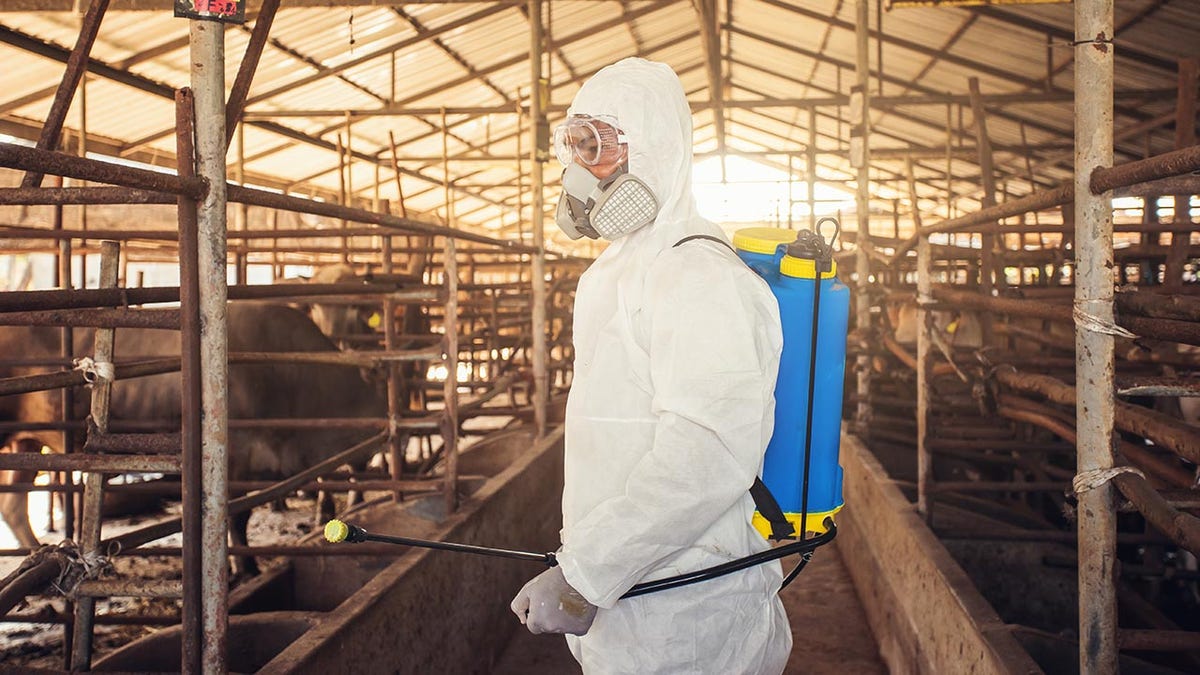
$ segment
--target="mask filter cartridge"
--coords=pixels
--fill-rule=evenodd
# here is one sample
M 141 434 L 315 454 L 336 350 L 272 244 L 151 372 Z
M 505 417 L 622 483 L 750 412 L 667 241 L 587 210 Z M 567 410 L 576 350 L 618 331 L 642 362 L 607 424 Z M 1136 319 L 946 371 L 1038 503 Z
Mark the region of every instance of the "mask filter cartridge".
M 584 168 L 572 163 L 563 173 L 563 192 L 556 211 L 556 223 L 572 240 L 584 236 L 614 240 L 653 222 L 659 209 L 658 201 L 647 184 L 623 168 L 617 173 L 602 180 L 597 178 Z

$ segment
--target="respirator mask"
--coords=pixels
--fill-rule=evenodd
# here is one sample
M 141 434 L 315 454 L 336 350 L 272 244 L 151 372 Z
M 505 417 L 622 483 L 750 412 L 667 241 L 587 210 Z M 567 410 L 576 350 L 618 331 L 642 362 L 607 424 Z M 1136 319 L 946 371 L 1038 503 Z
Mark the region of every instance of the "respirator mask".
M 562 178 L 563 191 L 556 210 L 556 224 L 572 240 L 585 236 L 594 239 L 602 237 L 611 241 L 630 233 L 654 221 L 659 208 L 656 198 L 648 185 L 621 166 L 614 174 L 600 180 L 581 165 L 572 163 L 567 166 Z
M 613 240 L 649 224 L 656 217 L 659 205 L 648 185 L 628 172 L 625 162 L 627 141 L 616 118 L 608 115 L 573 115 L 555 129 L 553 143 L 556 156 L 566 168 L 562 176 L 563 193 L 556 209 L 556 222 L 562 231 L 573 240 L 586 236 L 593 239 L 602 238 Z M 611 166 L 619 164 L 616 171 L 603 179 L 597 178 L 585 166 Z

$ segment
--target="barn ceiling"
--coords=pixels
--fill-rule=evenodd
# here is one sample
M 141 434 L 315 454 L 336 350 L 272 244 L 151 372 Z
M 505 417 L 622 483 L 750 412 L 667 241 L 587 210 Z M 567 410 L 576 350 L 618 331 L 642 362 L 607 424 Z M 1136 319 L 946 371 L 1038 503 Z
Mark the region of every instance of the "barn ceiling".
M 345 189 L 362 204 L 377 197 L 396 203 L 401 190 L 410 215 L 436 221 L 445 214 L 445 179 L 450 179 L 455 225 L 514 237 L 529 226 L 529 118 L 519 112 L 529 99 L 531 26 L 527 2 L 410 2 L 387 5 L 371 0 L 282 0 L 248 93 L 243 124 L 229 152 L 230 175 L 258 185 L 330 199 Z M 847 159 L 850 122 L 846 99 L 855 80 L 855 0 L 555 0 L 544 2 L 551 125 L 555 125 L 581 83 L 606 64 L 630 54 L 667 62 L 678 72 L 694 107 L 696 152 L 739 154 L 791 171 L 803 183 L 810 138 L 815 138 L 817 181 L 852 193 L 854 175 Z M 922 210 L 942 216 L 951 195 L 962 209 L 974 209 L 980 194 L 974 118 L 968 96 L 971 77 L 987 101 L 987 129 L 1002 183 L 1013 197 L 1069 179 L 1072 141 L 1073 7 L 1067 3 L 885 9 L 871 3 L 871 88 L 880 105 L 872 111 L 872 212 L 890 222 L 893 208 L 908 212 L 904 158 L 913 157 Z M 173 167 L 174 89 L 189 85 L 188 24 L 156 0 L 111 0 L 93 47 L 91 71 L 66 118 L 66 148 L 76 148 L 83 127 L 89 152 Z M 1117 162 L 1174 149 L 1174 117 L 1179 59 L 1200 56 L 1200 15 L 1195 0 L 1124 0 L 1116 3 Z M 82 0 L 0 0 L 0 133 L 36 141 L 89 4 Z M 246 24 L 226 29 L 226 86 L 232 88 L 262 6 L 251 1 Z M 708 32 L 701 17 L 715 11 L 717 28 Z M 553 181 L 559 168 L 551 161 L 545 174 Z M 339 173 L 339 148 L 350 166 Z M 393 141 L 399 176 L 393 169 Z

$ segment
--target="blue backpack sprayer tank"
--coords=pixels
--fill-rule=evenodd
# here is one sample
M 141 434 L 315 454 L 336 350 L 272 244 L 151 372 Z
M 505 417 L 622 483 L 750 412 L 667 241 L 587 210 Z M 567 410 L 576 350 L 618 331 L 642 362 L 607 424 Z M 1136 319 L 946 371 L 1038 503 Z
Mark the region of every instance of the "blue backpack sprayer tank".
M 775 228 L 750 228 L 737 231 L 732 239 L 738 255 L 767 282 L 779 305 L 784 344 L 776 389 L 775 428 L 765 455 L 762 481 L 774 496 L 787 522 L 799 533 L 825 533 L 834 516 L 842 507 L 842 470 L 838 462 L 850 289 L 837 278 L 831 245 L 839 232 L 836 219 L 824 218 L 817 222 L 817 231 L 794 231 Z M 760 506 L 753 523 L 765 537 L 780 538 L 780 529 Z M 828 242 L 819 233 L 825 223 L 833 224 L 833 232 Z
M 757 506 L 752 523 L 769 540 L 796 540 L 728 563 L 634 586 L 623 597 L 633 597 L 704 581 L 797 553 L 802 560 L 783 581 L 785 587 L 805 567 L 814 549 L 832 540 L 837 533 L 832 517 L 843 505 L 841 491 L 842 475 L 838 455 L 850 289 L 837 279 L 831 244 L 839 232 L 836 219 L 824 218 L 817 222 L 817 231 L 797 231 L 775 228 L 748 228 L 734 233 L 734 252 L 765 280 L 779 303 L 784 345 L 776 388 L 775 429 L 765 454 L 763 475 L 750 490 Z M 376 534 L 334 519 L 325 525 L 325 538 L 332 543 L 372 541 L 540 562 L 551 567 L 558 565 L 554 553 L 536 553 Z M 706 235 L 693 235 L 675 243 L 675 247 L 694 239 L 708 239 L 728 247 L 727 241 Z M 835 230 L 827 243 L 819 233 L 822 224 L 832 223 Z

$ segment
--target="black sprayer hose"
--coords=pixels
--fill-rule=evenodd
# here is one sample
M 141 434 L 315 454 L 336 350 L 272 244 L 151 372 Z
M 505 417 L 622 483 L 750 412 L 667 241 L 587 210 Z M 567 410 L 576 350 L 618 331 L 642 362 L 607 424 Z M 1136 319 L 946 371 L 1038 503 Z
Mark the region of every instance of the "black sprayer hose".
M 836 529 L 831 520 L 827 520 L 828 531 L 816 537 L 780 546 L 716 566 L 672 577 L 647 582 L 633 586 L 622 598 L 629 598 L 709 580 L 757 565 L 798 553 L 806 555 L 797 569 L 802 568 L 812 550 L 832 540 L 836 534 Z M 554 553 L 538 553 L 384 535 L 370 534 L 363 528 L 337 520 L 330 520 L 325 527 L 325 538 L 332 543 L 344 542 L 357 543 L 369 541 L 541 562 L 549 567 L 558 566 Z
M 829 528 L 826 532 L 815 537 L 775 547 L 768 550 L 719 565 L 694 572 L 635 585 L 621 597 L 626 598 L 666 590 L 713 579 L 737 571 L 799 553 L 807 556 L 816 548 L 833 540 L 836 535 L 836 528 L 831 521 L 827 521 Z
M 554 553 L 538 553 L 478 546 L 458 543 L 424 540 L 388 535 L 372 534 L 360 527 L 338 520 L 331 520 L 326 524 L 324 532 L 326 539 L 332 543 L 344 541 L 352 543 L 371 541 L 432 549 L 443 550 L 541 562 L 550 567 L 556 566 L 557 562 Z
M 809 501 L 809 486 L 810 482 L 813 426 L 814 417 L 816 373 L 818 358 L 819 318 L 822 277 L 824 259 L 817 258 L 813 261 L 815 273 L 810 358 L 808 383 L 806 419 L 803 460 L 804 474 L 802 483 L 801 514 L 799 538 L 803 542 L 806 536 Z

